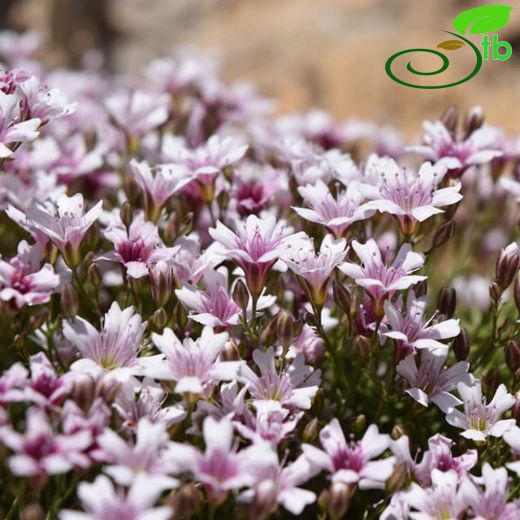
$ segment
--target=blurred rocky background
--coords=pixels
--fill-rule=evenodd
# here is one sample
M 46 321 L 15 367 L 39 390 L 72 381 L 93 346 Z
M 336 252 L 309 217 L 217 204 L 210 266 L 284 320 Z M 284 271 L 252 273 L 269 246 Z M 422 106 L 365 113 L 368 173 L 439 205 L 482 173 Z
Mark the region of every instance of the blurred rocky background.
M 384 71 L 385 60 L 394 52 L 418 46 L 432 48 L 449 37 L 441 30 L 452 30 L 451 21 L 459 11 L 487 3 L 464 0 L 119 0 L 0 0 L 0 25 L 16 30 L 33 29 L 42 33 L 46 42 L 43 56 L 50 65 L 77 66 L 85 49 L 100 48 L 106 57 L 106 66 L 115 71 L 138 73 L 149 59 L 167 54 L 180 45 L 211 50 L 222 58 L 226 78 L 251 80 L 265 94 L 277 99 L 279 111 L 286 112 L 319 107 L 329 111 L 338 118 L 355 117 L 397 126 L 410 136 L 416 134 L 422 119 L 437 117 L 448 104 L 459 104 L 463 109 L 479 103 L 485 108 L 488 120 L 511 131 L 520 131 L 520 8 L 512 13 L 510 24 L 499 33 L 513 45 L 513 57 L 507 62 L 486 62 L 478 75 L 469 82 L 457 87 L 432 91 L 406 88 L 389 80 Z M 471 52 L 459 49 L 460 57 L 471 69 Z M 452 78 L 465 76 L 463 62 Z

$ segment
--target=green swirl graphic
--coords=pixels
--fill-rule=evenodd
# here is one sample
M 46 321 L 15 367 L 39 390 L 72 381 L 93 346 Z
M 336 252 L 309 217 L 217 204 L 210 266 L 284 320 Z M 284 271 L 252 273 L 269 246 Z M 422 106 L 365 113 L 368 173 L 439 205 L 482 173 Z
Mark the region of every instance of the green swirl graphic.
M 416 70 L 409 61 L 407 65 L 407 70 L 413 74 L 423 76 L 437 75 L 445 71 L 449 65 L 449 60 L 447 56 L 438 50 L 423 48 L 417 48 L 400 51 L 390 56 L 385 65 L 385 69 L 388 76 L 393 80 L 401 84 L 412 88 L 429 89 L 436 89 L 452 87 L 468 81 L 478 73 L 482 65 L 483 60 L 480 51 L 474 43 L 459 34 L 448 31 L 443 31 L 462 40 L 472 48 L 475 54 L 476 59 L 476 63 L 474 68 L 469 75 L 462 79 L 448 84 L 430 86 L 418 85 L 401 80 L 392 71 L 392 65 L 395 59 L 402 55 L 410 53 L 419 52 L 434 54 L 442 59 L 442 65 L 436 70 L 429 72 L 424 72 Z

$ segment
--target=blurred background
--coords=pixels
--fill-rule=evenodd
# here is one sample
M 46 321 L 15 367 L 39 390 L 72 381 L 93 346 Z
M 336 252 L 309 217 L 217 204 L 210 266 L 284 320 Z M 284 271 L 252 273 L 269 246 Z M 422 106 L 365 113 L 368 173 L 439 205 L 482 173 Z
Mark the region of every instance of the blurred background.
M 303 111 L 315 106 L 330 111 L 336 118 L 357 117 L 395 126 L 409 136 L 417 134 L 422 120 L 436 118 L 448 104 L 456 104 L 465 109 L 478 103 L 484 107 L 489 122 L 520 133 L 520 9 L 513 11 L 509 25 L 500 32 L 501 39 L 507 39 L 513 45 L 513 57 L 507 62 L 485 62 L 481 72 L 469 82 L 457 87 L 432 91 L 406 88 L 390 80 L 383 71 L 386 59 L 397 51 L 418 46 L 432 48 L 449 37 L 442 30 L 452 30 L 451 21 L 459 11 L 492 2 L 461 0 L 213 0 L 0 0 L 0 27 L 18 30 L 31 29 L 39 31 L 45 37 L 45 47 L 41 56 L 51 66 L 78 66 L 82 54 L 89 48 L 100 48 L 106 57 L 106 66 L 112 71 L 138 74 L 151 58 L 167 55 L 176 47 L 187 46 L 209 50 L 222 58 L 225 78 L 250 80 L 265 94 L 277 100 L 279 112 Z M 459 49 L 457 57 L 471 67 L 471 53 Z M 452 78 L 465 76 L 463 62 Z M 515 5 L 517 0 L 509 0 L 508 4 Z

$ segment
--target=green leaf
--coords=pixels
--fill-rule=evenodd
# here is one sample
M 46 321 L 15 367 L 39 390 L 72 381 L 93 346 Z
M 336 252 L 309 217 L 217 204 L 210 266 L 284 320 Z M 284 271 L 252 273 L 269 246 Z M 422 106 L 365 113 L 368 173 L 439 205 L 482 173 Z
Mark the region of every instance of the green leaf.
M 447 40 L 442 42 L 437 45 L 437 48 L 439 48 L 447 50 L 456 50 L 464 46 L 465 44 L 463 41 L 459 40 Z
M 454 18 L 453 23 L 456 30 L 462 34 L 464 34 L 469 31 L 470 34 L 478 34 L 494 32 L 506 26 L 509 20 L 510 11 L 514 8 L 510 6 L 502 5 L 487 5 L 474 8 L 461 12 Z

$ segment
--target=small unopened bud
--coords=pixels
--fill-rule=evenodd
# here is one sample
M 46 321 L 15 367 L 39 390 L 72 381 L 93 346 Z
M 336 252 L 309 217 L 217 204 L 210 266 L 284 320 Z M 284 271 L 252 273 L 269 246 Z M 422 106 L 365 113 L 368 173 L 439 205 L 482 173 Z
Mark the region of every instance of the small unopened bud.
M 357 335 L 354 339 L 354 347 L 358 355 L 362 357 L 367 357 L 370 355 L 371 345 L 370 339 L 367 336 Z
M 97 288 L 101 285 L 102 281 L 102 276 L 97 265 L 94 263 L 88 268 L 87 275 L 87 280 L 92 286 Z
M 131 206 L 129 202 L 125 201 L 122 206 L 120 212 L 120 218 L 122 222 L 127 229 L 129 228 L 133 220 L 133 211 Z
M 154 301 L 157 306 L 162 307 L 166 306 L 172 294 L 174 282 L 173 268 L 164 261 L 158 261 L 150 270 L 151 290 Z
M 338 520 L 344 517 L 349 507 L 353 491 L 353 489 L 347 484 L 340 482 L 334 482 L 328 490 L 328 495 L 324 501 L 326 506 L 325 508 L 332 520 Z
M 156 331 L 163 330 L 166 325 L 168 321 L 168 317 L 165 309 L 161 307 L 155 311 L 152 315 L 150 319 L 150 324 L 152 329 Z
M 194 218 L 193 212 L 189 212 L 183 219 L 179 227 L 179 235 L 187 235 L 191 232 L 193 228 Z
M 68 318 L 73 318 L 77 315 L 79 308 L 79 299 L 77 294 L 74 288 L 71 283 L 68 282 L 64 284 L 61 293 L 61 306 L 63 314 Z
M 44 308 L 40 310 L 31 315 L 29 323 L 30 325 L 31 330 L 36 330 L 40 328 L 45 323 L 48 318 L 49 314 L 49 310 L 45 308 Z
M 457 129 L 459 117 L 459 109 L 455 106 L 450 106 L 442 113 L 440 120 L 451 134 L 454 135 Z
M 316 439 L 318 435 L 319 427 L 319 422 L 317 417 L 314 417 L 308 422 L 303 431 L 302 438 L 304 443 L 313 443 Z
M 453 346 L 454 353 L 457 361 L 465 361 L 468 357 L 470 349 L 470 342 L 468 334 L 465 328 L 461 327 L 459 335 L 454 339 Z
M 391 437 L 393 440 L 397 440 L 403 436 L 407 434 L 403 426 L 398 424 L 394 426 L 391 432 Z
M 240 308 L 244 310 L 248 307 L 249 299 L 249 293 L 245 283 L 240 279 L 238 279 L 234 286 L 232 293 L 232 297 L 234 301 Z
M 491 397 L 495 394 L 496 390 L 500 384 L 500 372 L 498 368 L 496 368 L 489 371 L 483 378 L 483 382 L 486 390 L 486 396 Z
M 519 313 L 520 313 L 520 273 L 517 273 L 514 284 L 513 293 L 515 304 Z
M 294 320 L 293 316 L 286 311 L 282 309 L 278 314 L 276 330 L 277 330 L 277 338 L 279 343 L 285 348 L 289 347 L 292 343 L 294 335 Z
M 514 374 L 520 367 L 520 348 L 517 342 L 513 340 L 511 340 L 506 347 L 505 352 L 505 356 L 506 364 L 510 371 Z
M 500 299 L 503 292 L 503 291 L 500 287 L 496 282 L 492 282 L 489 287 L 489 292 L 490 296 L 493 301 L 498 302 Z
M 172 245 L 174 241 L 177 234 L 177 217 L 174 211 L 169 216 L 164 227 L 163 233 L 164 241 L 165 245 Z
M 63 257 L 67 265 L 72 269 L 78 267 L 81 262 L 81 255 L 79 247 L 75 246 L 70 242 L 67 242 L 64 247 L 62 251 Z
M 256 487 L 255 494 L 251 505 L 250 518 L 265 518 L 269 516 L 271 512 L 273 512 L 277 504 L 277 494 L 278 496 L 277 484 L 270 478 L 264 478 Z
M 520 422 L 520 393 L 517 392 L 515 396 L 516 401 L 511 410 L 511 414 L 514 419 L 518 422 Z
M 223 349 L 220 354 L 221 360 L 224 361 L 239 361 L 240 357 L 239 351 L 237 345 L 232 341 L 227 341 Z
M 104 400 L 107 405 L 111 405 L 116 398 L 119 392 L 122 384 L 110 376 L 105 376 L 99 384 L 97 388 L 97 392 L 98 396 Z
M 408 473 L 405 461 L 400 461 L 395 464 L 394 469 L 391 475 L 387 480 L 385 484 L 385 490 L 388 495 L 390 495 L 402 489 L 405 485 L 408 479 Z
M 351 296 L 349 290 L 344 286 L 335 281 L 333 283 L 333 296 L 335 302 L 342 311 L 348 315 L 351 309 Z
M 455 222 L 452 220 L 448 220 L 450 221 L 445 222 L 438 227 L 435 232 L 433 239 L 432 248 L 437 248 L 443 245 L 447 242 L 454 236 L 455 230 Z
M 478 106 L 474 106 L 468 113 L 465 119 L 464 124 L 464 139 L 466 139 L 472 135 L 475 131 L 481 128 L 484 122 L 484 113 L 482 107 Z
M 72 400 L 84 411 L 88 411 L 90 408 L 94 400 L 96 392 L 96 383 L 93 377 L 87 374 L 78 374 L 74 379 L 71 392 Z
M 172 497 L 167 499 L 168 504 L 172 506 L 174 513 L 172 518 L 186 518 L 188 519 L 194 517 L 199 511 L 203 502 L 203 497 L 202 493 L 194 483 L 190 483 L 183 486 L 177 491 L 175 491 Z
M 420 223 L 416 218 L 405 215 L 399 219 L 399 224 L 401 231 L 405 237 L 410 237 L 414 235 L 419 229 Z
M 423 280 L 414 285 L 414 286 L 413 290 L 417 298 L 421 298 L 427 294 L 428 288 L 427 280 Z
M 500 288 L 504 291 L 511 283 L 517 272 L 520 261 L 520 257 L 517 244 L 513 242 L 501 251 L 496 263 L 495 281 Z
M 259 298 L 263 291 L 265 286 L 265 274 L 261 267 L 257 264 L 249 264 L 246 274 L 246 280 L 248 288 L 253 298 Z
M 267 347 L 271 346 L 275 343 L 277 335 L 277 316 L 271 319 L 262 331 L 260 338 L 261 344 Z
M 361 415 L 356 416 L 354 420 L 352 425 L 352 429 L 356 437 L 359 437 L 364 431 L 366 427 L 366 416 L 363 414 L 359 414 Z
M 445 287 L 442 287 L 438 293 L 437 308 L 441 314 L 445 315 L 447 318 L 451 318 L 454 314 L 456 306 L 456 292 L 454 288 L 449 286 Z

